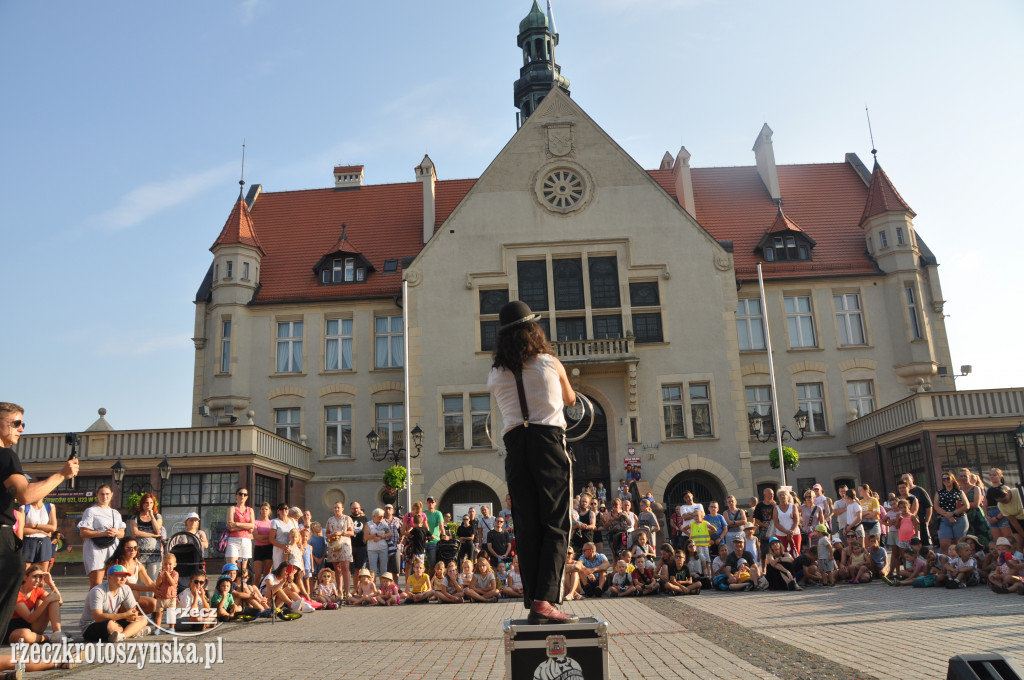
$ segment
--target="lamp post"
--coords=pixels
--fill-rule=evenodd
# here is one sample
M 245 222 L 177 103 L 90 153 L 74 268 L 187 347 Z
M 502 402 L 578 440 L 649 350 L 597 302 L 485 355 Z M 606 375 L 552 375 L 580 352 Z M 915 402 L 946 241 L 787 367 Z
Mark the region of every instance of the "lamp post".
M 161 481 L 159 492 L 158 492 L 160 501 L 162 504 L 162 492 L 165 484 L 169 479 L 171 474 L 172 466 L 165 457 L 157 467 L 158 469 Z
M 393 449 L 389 448 L 382 450 L 380 448 L 380 437 L 375 430 L 373 430 L 366 436 L 372 459 L 377 462 L 380 462 L 390 458 L 396 466 L 406 456 L 406 448 Z M 419 456 L 421 452 L 424 434 L 420 427 L 417 425 L 411 430 L 412 440 L 415 447 L 415 452 L 409 451 L 410 457 L 415 458 Z
M 794 421 L 799 434 L 795 435 L 785 427 L 782 427 L 781 438 L 782 442 L 789 441 L 799 441 L 803 439 L 807 426 L 807 420 L 808 414 L 801 408 L 794 416 Z M 760 443 L 767 443 L 775 434 L 770 430 L 766 431 L 764 427 L 764 416 L 754 411 L 749 417 L 751 431 Z

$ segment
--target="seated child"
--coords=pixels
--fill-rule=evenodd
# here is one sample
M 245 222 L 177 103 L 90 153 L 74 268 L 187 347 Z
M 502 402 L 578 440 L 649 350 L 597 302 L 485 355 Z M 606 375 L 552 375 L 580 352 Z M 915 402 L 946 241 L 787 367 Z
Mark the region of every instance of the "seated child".
M 375 586 L 372 574 L 368 569 L 364 567 L 359 570 L 357 574 L 357 581 L 354 588 L 353 594 L 348 600 L 348 604 L 355 606 L 378 605 L 380 593 Z M 391 576 L 389 572 L 385 575 Z
M 993 551 L 995 555 L 993 568 L 989 576 L 989 583 L 993 591 L 998 593 L 1019 592 L 1023 589 L 1019 572 L 1024 556 L 1019 552 L 1014 551 L 1013 538 L 1007 537 L 1000 537 L 996 542 Z
M 442 589 L 435 589 L 439 601 L 445 603 L 460 603 L 464 601 L 463 594 L 463 588 L 460 579 L 456 563 L 453 561 L 448 563 L 446 568 L 443 585 Z
M 797 579 L 797 583 L 803 586 L 811 584 L 816 585 L 820 585 L 822 580 L 822 575 L 817 565 L 817 548 L 808 544 L 802 546 L 800 555 L 795 558 L 792 565 L 792 572 Z
M 401 593 L 398 587 L 394 582 L 394 578 L 391 572 L 386 572 L 380 576 L 381 585 L 380 592 L 376 603 L 382 606 L 401 605 Z M 422 562 L 420 566 L 422 569 Z
M 216 589 L 210 600 L 210 606 L 217 609 L 217 617 L 218 621 L 228 621 L 233 619 L 237 614 L 241 613 L 242 607 L 234 601 L 231 591 L 231 576 L 222 576 L 217 580 Z
M 865 537 L 865 545 L 869 558 L 868 566 L 872 577 L 879 578 L 887 574 L 888 556 L 884 547 L 881 546 L 880 538 L 878 535 L 870 534 Z
M 826 586 L 835 586 L 836 581 L 837 569 L 828 528 L 825 524 L 819 524 L 814 527 L 814 532 L 817 537 L 817 543 L 815 547 L 817 554 L 817 568 L 819 572 L 821 585 Z
M 522 577 L 519 569 L 518 556 L 513 556 L 511 568 L 506 572 L 505 585 L 501 590 L 502 597 L 513 598 L 523 597 Z
M 653 569 L 648 563 L 646 558 L 642 555 L 636 555 L 634 562 L 634 568 L 632 572 L 633 579 L 637 589 L 637 595 L 647 595 L 657 593 L 660 589 L 660 584 L 654 574 Z
M 332 569 L 324 569 L 320 571 L 317 581 L 317 585 L 313 593 L 313 599 L 318 602 L 322 603 L 326 609 L 337 609 L 342 600 L 341 596 L 334 581 L 334 574 Z
M 917 587 L 926 587 L 934 584 L 934 578 L 925 580 L 915 583 L 915 580 L 928 574 L 928 563 L 918 552 L 919 548 L 912 546 L 903 551 L 901 562 L 895 573 L 895 578 L 891 578 L 891 585 L 897 586 L 904 585 L 913 585 Z
M 406 591 L 401 594 L 406 603 L 413 603 L 426 602 L 434 596 L 434 592 L 431 588 L 431 579 L 425 572 L 424 564 L 419 558 L 414 558 L 412 566 L 412 571 L 406 579 Z
M 685 553 L 681 550 L 677 550 L 674 554 L 673 561 L 669 568 L 669 577 L 663 588 L 667 593 L 675 595 L 700 594 L 701 583 L 694 580 L 687 566 Z M 750 579 L 749 568 L 746 572 L 746 581 Z M 746 560 L 740 560 L 745 568 Z
M 636 593 L 637 588 L 633 581 L 631 574 L 627 571 L 628 563 L 624 561 L 620 560 L 616 564 L 611 584 L 608 590 L 612 597 L 632 595 Z
M 500 592 L 495 578 L 489 562 L 485 556 L 481 555 L 477 560 L 476 571 L 472 585 L 464 588 L 464 594 L 474 601 L 481 602 L 497 602 Z
M 955 545 L 955 556 L 946 566 L 947 579 L 946 588 L 965 588 L 976 585 L 981 581 L 977 566 L 977 562 L 972 553 L 970 545 L 964 541 Z

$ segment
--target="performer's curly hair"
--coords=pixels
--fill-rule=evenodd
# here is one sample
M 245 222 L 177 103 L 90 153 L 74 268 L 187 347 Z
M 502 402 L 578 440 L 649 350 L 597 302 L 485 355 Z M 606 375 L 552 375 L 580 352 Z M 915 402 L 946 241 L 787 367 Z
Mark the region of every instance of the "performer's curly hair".
M 531 358 L 539 354 L 549 354 L 554 355 L 554 351 L 549 342 L 541 326 L 533 322 L 529 322 L 516 325 L 498 333 L 493 354 L 493 360 L 492 367 L 503 368 L 515 372 L 521 371 L 524 363 Z

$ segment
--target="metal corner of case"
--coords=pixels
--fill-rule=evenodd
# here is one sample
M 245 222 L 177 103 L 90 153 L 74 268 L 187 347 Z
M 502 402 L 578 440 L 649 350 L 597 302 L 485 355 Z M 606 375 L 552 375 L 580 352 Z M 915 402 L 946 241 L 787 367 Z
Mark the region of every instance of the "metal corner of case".
M 599 620 L 596 629 L 599 635 L 606 636 L 608 631 L 609 626 L 608 622 L 603 620 Z
M 512 623 L 512 618 L 504 618 L 502 625 L 502 631 L 504 636 L 509 639 L 513 638 Z

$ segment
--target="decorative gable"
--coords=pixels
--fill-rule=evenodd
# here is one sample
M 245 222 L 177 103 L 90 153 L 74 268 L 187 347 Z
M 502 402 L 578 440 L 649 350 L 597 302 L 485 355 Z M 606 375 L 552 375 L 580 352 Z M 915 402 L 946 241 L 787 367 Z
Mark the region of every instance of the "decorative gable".
M 374 267 L 348 239 L 346 233 L 346 225 L 342 224 L 342 234 L 331 250 L 320 258 L 313 269 L 316 274 L 318 282 L 322 285 L 332 285 L 365 282 L 368 273 L 375 271 Z
M 812 259 L 812 251 L 816 243 L 806 232 L 784 214 L 780 205 L 775 221 L 758 244 L 754 251 L 760 251 L 765 262 L 788 261 L 808 261 Z

